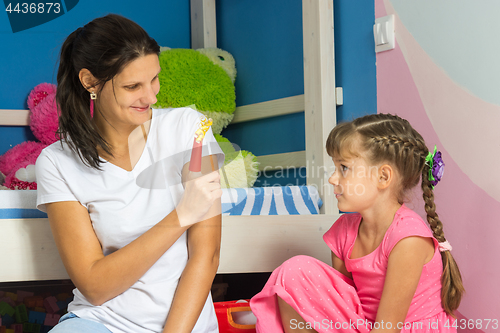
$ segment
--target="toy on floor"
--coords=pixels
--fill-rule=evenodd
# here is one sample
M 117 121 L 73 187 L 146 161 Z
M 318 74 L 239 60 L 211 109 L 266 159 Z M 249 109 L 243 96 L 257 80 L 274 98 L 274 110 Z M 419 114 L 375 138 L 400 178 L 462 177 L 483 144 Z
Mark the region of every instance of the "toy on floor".
M 62 293 L 54 296 L 48 294 L 40 295 L 36 295 L 32 292 L 18 291 L 16 293 L 0 291 L 0 332 L 9 332 L 20 333 L 24 332 L 43 333 L 49 332 L 50 329 L 57 324 L 61 316 L 66 313 L 67 306 L 73 297 L 66 293 Z
M 56 132 L 58 128 L 58 115 L 55 98 L 56 90 L 56 86 L 52 84 L 43 83 L 36 86 L 31 92 L 28 97 L 28 106 L 30 110 L 30 127 L 34 135 L 41 142 L 27 141 L 13 147 L 0 157 L 0 173 L 4 175 L 3 186 L 9 189 L 35 190 L 37 187 L 35 176 L 35 163 L 37 158 L 43 149 L 49 145 L 59 140 Z
M 236 151 L 231 143 L 220 135 L 221 131 L 230 123 L 234 116 L 234 112 L 236 108 L 234 82 L 236 75 L 236 71 L 234 59 L 228 52 L 215 48 L 209 48 L 196 50 L 188 49 L 177 49 L 161 48 L 160 63 L 162 69 L 159 75 L 160 85 L 160 91 L 157 97 L 158 101 L 156 105 L 160 107 L 181 107 L 192 106 L 209 118 L 213 119 L 212 132 L 226 156 L 223 173 L 220 184 L 224 188 L 252 187 L 258 177 L 258 165 L 257 158 L 252 153 L 241 150 Z
M 237 301 L 215 302 L 214 305 L 219 326 L 219 333 L 254 333 L 256 332 L 255 328 L 256 318 L 251 311 L 248 300 L 241 300 Z

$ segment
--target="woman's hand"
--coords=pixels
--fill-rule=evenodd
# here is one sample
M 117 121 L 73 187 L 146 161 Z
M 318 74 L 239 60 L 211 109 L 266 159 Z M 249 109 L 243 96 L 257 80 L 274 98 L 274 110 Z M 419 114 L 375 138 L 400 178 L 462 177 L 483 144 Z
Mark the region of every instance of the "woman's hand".
M 191 225 L 203 221 L 220 214 L 220 205 L 216 205 L 219 209 L 212 209 L 216 201 L 221 198 L 222 194 L 220 183 L 220 176 L 217 170 L 205 175 L 198 173 L 188 172 L 184 183 L 185 189 L 184 193 L 176 209 L 179 221 L 181 227 Z

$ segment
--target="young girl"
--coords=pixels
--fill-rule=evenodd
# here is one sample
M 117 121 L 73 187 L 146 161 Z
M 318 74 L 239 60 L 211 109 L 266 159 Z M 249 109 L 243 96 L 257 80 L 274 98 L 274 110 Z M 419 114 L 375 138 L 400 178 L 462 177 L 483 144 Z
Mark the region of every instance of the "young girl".
M 439 152 L 430 153 L 421 135 L 412 128 L 408 121 L 392 115 L 378 114 L 367 116 L 336 126 L 330 134 L 326 144 L 327 153 L 334 159 L 335 171 L 329 180 L 333 186 L 340 211 L 357 213 L 342 215 L 324 236 L 325 241 L 332 251 L 332 267 L 311 257 L 301 256 L 291 258 L 275 270 L 262 291 L 252 298 L 250 305 L 257 318 L 257 332 L 428 332 L 455 332 L 453 311 L 458 308 L 464 290 L 458 268 L 450 253 L 451 247 L 444 237 L 443 226 L 435 210 L 433 188 L 441 178 L 443 165 Z M 421 182 L 430 231 L 423 220 L 403 204 L 406 193 Z

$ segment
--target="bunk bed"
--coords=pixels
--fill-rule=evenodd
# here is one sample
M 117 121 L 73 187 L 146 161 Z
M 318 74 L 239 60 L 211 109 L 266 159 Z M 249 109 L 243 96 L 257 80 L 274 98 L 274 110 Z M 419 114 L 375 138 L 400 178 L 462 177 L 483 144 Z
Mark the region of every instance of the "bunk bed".
M 259 156 L 260 168 L 267 170 L 290 167 L 301 167 L 314 168 L 322 172 L 307 172 L 307 184 L 318 189 L 322 204 L 319 214 L 301 215 L 238 215 L 224 214 L 222 218 L 222 240 L 219 273 L 269 272 L 294 255 L 310 255 L 327 263 L 331 262 L 330 251 L 322 240 L 322 236 L 339 216 L 332 187 L 327 183 L 333 164 L 323 147 L 327 136 L 336 123 L 335 111 L 338 100 L 334 74 L 333 0 L 303 0 L 304 94 L 255 104 L 237 107 L 233 123 L 235 123 L 305 111 L 306 151 Z M 53 240 L 48 219 L 35 209 L 36 191 L 0 191 L 0 249 L 0 282 L 17 281 L 67 279 L 68 277 Z M 192 48 L 216 47 L 215 0 L 191 0 Z M 0 110 L 0 125 L 27 126 L 29 119 L 28 110 Z

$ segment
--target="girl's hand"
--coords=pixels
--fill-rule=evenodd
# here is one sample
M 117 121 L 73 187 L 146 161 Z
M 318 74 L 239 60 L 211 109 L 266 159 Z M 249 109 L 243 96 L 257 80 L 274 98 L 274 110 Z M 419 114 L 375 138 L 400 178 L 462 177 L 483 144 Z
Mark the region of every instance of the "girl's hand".
M 210 210 L 216 200 L 220 199 L 222 195 L 219 172 L 217 170 L 205 175 L 200 175 L 200 173 L 188 173 L 186 182 L 184 183 L 185 189 L 184 193 L 176 209 L 180 225 L 181 226 L 188 226 L 215 216 L 220 214 L 220 208 L 218 211 Z

